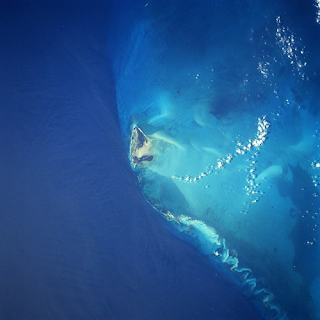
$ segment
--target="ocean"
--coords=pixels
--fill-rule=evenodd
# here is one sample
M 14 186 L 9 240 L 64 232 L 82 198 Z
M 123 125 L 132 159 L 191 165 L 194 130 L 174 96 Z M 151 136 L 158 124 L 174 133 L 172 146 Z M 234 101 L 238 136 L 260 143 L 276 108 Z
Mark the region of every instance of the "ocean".
M 142 2 L 119 2 L 122 14 L 109 1 L 0 1 L 0 39 L 1 43 L 0 64 L 0 146 L 1 150 L 0 165 L 0 318 L 5 320 L 42 319 L 178 320 L 196 319 L 237 320 L 261 319 L 260 311 L 254 307 L 255 302 L 230 280 L 229 274 L 215 266 L 185 239 L 179 239 L 160 215 L 146 200 L 130 164 L 126 132 L 117 94 L 114 49 L 123 29 L 115 29 L 114 20 L 139 16 L 130 5 Z

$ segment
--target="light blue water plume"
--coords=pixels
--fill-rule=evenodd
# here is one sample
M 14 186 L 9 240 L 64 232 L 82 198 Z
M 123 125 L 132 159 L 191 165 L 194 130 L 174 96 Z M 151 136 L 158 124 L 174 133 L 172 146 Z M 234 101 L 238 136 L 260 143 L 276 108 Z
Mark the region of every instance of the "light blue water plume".
M 114 70 L 116 78 L 117 100 L 125 145 L 129 151 L 131 131 L 138 125 L 151 141 L 153 161 L 138 165 L 135 169 L 145 198 L 171 223 L 176 234 L 193 245 L 217 267 L 221 269 L 256 302 L 267 318 L 286 319 L 319 319 L 320 301 L 319 290 L 320 264 L 318 216 L 320 211 L 319 194 L 320 175 L 319 94 L 319 63 L 316 57 L 319 47 L 312 43 L 319 40 L 320 28 L 316 19 L 316 11 L 311 2 L 305 5 L 307 23 L 301 26 L 301 21 L 295 21 L 303 2 L 296 1 L 289 9 L 285 1 L 279 1 L 272 4 L 243 1 L 204 1 L 138 2 L 132 8 L 132 12 L 137 12 L 136 18 L 119 20 L 118 24 L 125 29 L 115 55 Z

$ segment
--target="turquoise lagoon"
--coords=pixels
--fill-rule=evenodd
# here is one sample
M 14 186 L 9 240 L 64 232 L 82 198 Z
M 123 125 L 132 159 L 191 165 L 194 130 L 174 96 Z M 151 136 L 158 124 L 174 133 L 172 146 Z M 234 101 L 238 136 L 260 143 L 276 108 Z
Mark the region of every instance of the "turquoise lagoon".
M 320 40 L 319 3 L 311 1 L 276 1 L 272 3 L 265 1 L 208 1 L 138 1 L 129 5 L 126 13 L 119 7 L 114 36 L 116 40 L 114 63 L 118 107 L 124 142 L 130 162 L 134 156 L 140 160 L 132 165 L 145 198 L 164 219 L 175 234 L 192 245 L 212 263 L 213 267 L 223 271 L 257 306 L 267 319 L 292 319 L 297 320 L 320 319 L 320 277 L 319 222 L 320 204 L 319 200 L 320 168 L 319 46 Z M 141 132 L 140 140 L 131 133 L 136 130 Z

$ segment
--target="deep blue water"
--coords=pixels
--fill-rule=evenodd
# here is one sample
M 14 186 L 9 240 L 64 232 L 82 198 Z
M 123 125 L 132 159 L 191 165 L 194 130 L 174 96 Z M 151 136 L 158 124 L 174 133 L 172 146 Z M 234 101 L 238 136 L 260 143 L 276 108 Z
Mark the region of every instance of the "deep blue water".
M 163 227 L 153 209 L 145 202 L 130 166 L 126 148 L 123 143 L 118 117 L 110 40 L 111 20 L 117 19 L 113 8 L 105 1 L 2 1 L 0 5 L 0 151 L 0 319 L 99 319 L 126 320 L 211 319 L 220 320 L 261 319 L 247 298 L 191 246 L 177 238 Z M 124 14 L 128 8 L 122 7 Z

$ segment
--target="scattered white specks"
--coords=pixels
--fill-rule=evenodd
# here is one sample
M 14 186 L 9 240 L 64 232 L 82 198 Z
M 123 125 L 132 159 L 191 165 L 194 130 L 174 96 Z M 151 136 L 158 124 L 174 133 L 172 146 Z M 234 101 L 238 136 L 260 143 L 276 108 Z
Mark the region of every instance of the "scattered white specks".
M 267 79 L 269 75 L 269 71 L 268 66 L 269 68 L 270 64 L 269 62 L 264 62 L 266 63 L 259 62 L 258 67 L 258 71 L 262 74 L 265 79 Z
M 320 168 L 320 161 L 313 161 L 312 163 L 312 167 L 315 168 L 313 169 Z
M 176 180 L 183 181 L 189 183 L 195 183 L 213 173 L 215 174 L 220 173 L 215 170 L 223 169 L 227 164 L 231 163 L 234 158 L 239 155 L 243 155 L 252 150 L 254 146 L 257 150 L 263 145 L 267 138 L 268 132 L 269 134 L 270 122 L 266 118 L 266 116 L 262 116 L 261 118 L 258 118 L 258 126 L 256 135 L 254 140 L 249 140 L 247 144 L 242 144 L 241 142 L 237 142 L 237 146 L 233 154 L 229 154 L 224 157 L 217 160 L 217 164 L 208 166 L 205 171 L 196 176 L 192 176 L 188 175 L 183 177 L 175 175 L 171 177 Z M 250 172 L 253 186 L 255 177 L 254 171 Z
M 294 72 L 296 72 L 300 75 L 303 80 L 305 79 L 305 75 L 303 69 L 307 64 L 304 58 L 305 51 L 305 47 L 299 49 L 299 43 L 303 39 L 297 39 L 295 34 L 287 27 L 282 26 L 281 19 L 279 15 L 276 19 L 277 26 L 276 33 L 276 39 L 278 44 L 282 51 L 283 55 L 289 59 L 292 66 Z M 320 0 L 316 0 L 319 2 L 320 7 Z
M 319 25 L 320 23 L 320 0 L 315 0 L 315 6 L 317 10 L 316 15 L 316 21 Z

